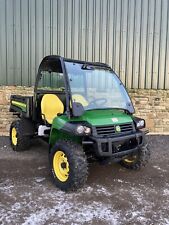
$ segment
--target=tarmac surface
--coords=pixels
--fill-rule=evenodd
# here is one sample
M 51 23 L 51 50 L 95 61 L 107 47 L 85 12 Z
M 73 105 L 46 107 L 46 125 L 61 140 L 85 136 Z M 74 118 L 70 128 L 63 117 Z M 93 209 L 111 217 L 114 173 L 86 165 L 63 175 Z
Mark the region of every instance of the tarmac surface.
M 7 224 L 13 225 L 22 224 L 26 225 L 31 224 L 35 225 L 52 224 L 95 224 L 104 225 L 111 224 L 115 225 L 138 224 L 164 225 L 169 224 L 169 136 L 154 136 L 147 136 L 151 151 L 151 158 L 149 163 L 146 167 L 139 171 L 133 171 L 125 169 L 118 164 L 104 165 L 94 164 L 90 165 L 88 181 L 84 187 L 76 192 L 66 194 L 56 188 L 53 184 L 49 174 L 48 161 L 48 145 L 36 139 L 33 145 L 29 151 L 19 152 L 14 152 L 11 148 L 7 137 L 0 137 L 0 224 L 6 225 Z

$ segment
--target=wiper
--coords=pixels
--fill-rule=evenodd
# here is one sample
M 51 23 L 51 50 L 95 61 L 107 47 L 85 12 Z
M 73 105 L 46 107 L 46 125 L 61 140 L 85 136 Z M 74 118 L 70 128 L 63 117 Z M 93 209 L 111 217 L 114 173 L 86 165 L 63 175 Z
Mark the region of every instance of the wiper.
M 82 70 L 96 70 L 94 69 L 101 70 L 105 70 L 112 71 L 111 67 L 110 67 L 107 65 L 103 63 L 95 63 L 95 65 L 85 63 L 85 65 L 84 63 L 81 67 Z
M 84 110 L 86 111 L 99 110 L 109 110 L 111 109 L 124 110 L 122 111 L 130 113 L 127 109 L 123 108 L 109 107 L 108 107 L 106 108 L 96 108 Z
M 115 109 L 111 107 L 106 107 L 108 108 L 99 108 L 87 109 L 86 111 L 99 110 L 104 110 Z
M 91 65 L 87 64 L 83 64 L 81 68 L 83 70 L 94 70 L 94 67 Z

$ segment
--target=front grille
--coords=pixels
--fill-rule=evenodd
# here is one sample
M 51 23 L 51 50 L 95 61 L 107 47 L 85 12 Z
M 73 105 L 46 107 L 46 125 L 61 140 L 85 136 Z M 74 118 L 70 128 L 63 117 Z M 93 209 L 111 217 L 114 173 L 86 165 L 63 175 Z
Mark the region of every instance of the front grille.
M 125 124 L 114 125 L 100 126 L 96 126 L 95 129 L 95 134 L 98 136 L 109 136 L 120 135 L 126 133 L 132 133 L 134 130 L 133 123 L 127 123 Z

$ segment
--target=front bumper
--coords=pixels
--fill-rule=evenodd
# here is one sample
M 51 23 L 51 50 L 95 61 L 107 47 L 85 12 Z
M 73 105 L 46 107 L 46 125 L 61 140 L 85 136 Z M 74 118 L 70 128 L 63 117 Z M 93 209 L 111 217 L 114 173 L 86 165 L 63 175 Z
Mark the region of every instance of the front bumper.
M 106 138 L 91 137 L 90 140 L 91 141 L 84 141 L 83 144 L 92 144 L 94 145 L 95 153 L 97 157 L 107 157 L 120 158 L 137 151 L 145 142 L 145 134 L 148 132 L 142 131 L 137 131 L 137 132 L 130 134 L 116 137 Z

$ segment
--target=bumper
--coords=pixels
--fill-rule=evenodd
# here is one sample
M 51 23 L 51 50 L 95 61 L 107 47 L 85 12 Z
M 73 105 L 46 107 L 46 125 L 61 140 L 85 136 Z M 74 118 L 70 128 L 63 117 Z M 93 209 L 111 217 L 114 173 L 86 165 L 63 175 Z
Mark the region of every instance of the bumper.
M 94 146 L 95 152 L 98 157 L 107 157 L 120 158 L 137 151 L 145 142 L 145 136 L 146 132 L 144 131 L 137 131 L 136 133 L 123 136 L 114 137 L 108 138 L 103 138 L 91 137 L 91 141 L 84 141 L 83 144 L 93 144 Z

